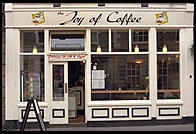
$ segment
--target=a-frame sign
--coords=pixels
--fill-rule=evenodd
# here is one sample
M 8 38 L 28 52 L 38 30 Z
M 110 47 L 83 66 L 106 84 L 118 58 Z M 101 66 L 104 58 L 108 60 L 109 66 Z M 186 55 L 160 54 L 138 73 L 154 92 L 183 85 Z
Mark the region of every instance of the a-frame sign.
M 46 131 L 46 128 L 44 123 L 43 120 L 40 110 L 38 103 L 36 99 L 32 97 L 29 101 L 28 99 L 28 102 L 26 108 L 24 117 L 20 128 L 20 131 L 24 131 L 27 121 L 28 117 L 31 107 L 32 103 L 33 105 L 34 111 L 40 127 L 41 132 L 42 131 Z

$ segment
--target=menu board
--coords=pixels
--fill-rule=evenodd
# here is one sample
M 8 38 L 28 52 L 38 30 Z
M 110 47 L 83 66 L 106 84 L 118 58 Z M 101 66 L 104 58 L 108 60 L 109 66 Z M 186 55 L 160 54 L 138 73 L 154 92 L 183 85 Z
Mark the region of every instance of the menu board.
M 104 80 L 105 76 L 105 70 L 92 70 L 92 89 L 105 89 L 105 78 Z

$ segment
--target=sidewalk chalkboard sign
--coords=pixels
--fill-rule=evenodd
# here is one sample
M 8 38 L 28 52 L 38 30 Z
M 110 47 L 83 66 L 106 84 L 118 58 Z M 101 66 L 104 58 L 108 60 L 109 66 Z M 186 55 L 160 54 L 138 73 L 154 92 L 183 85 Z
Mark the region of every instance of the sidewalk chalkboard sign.
M 40 110 L 38 103 L 36 99 L 32 97 L 30 100 L 29 99 L 26 107 L 25 113 L 21 126 L 20 131 L 24 131 L 27 121 L 28 117 L 31 107 L 32 103 L 33 105 L 34 111 L 40 127 L 41 132 L 42 131 L 46 131 L 46 128 L 44 123 L 43 120 Z

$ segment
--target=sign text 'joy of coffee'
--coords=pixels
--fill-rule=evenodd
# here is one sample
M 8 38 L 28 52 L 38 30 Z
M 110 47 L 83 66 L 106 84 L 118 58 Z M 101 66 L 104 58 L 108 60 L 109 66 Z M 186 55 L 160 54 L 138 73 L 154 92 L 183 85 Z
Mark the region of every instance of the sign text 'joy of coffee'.
M 109 23 L 113 23 L 123 25 L 128 25 L 130 23 L 141 23 L 139 22 L 143 19 L 139 16 L 139 17 L 134 16 L 134 14 L 132 13 L 127 13 L 119 15 L 120 13 L 118 11 L 114 11 L 110 13 L 109 12 L 107 16 L 103 18 L 103 13 L 99 13 L 95 16 L 92 16 L 90 19 L 86 20 L 90 24 L 96 25 L 97 24 L 101 21 L 105 21 Z M 71 23 L 78 24 L 76 25 L 81 25 L 84 21 L 86 19 L 85 16 L 80 16 L 78 12 L 79 11 L 72 11 L 68 13 L 65 13 L 61 11 L 57 12 L 57 15 L 59 16 L 63 16 L 66 18 L 64 18 L 65 20 L 59 24 L 61 25 L 65 25 Z

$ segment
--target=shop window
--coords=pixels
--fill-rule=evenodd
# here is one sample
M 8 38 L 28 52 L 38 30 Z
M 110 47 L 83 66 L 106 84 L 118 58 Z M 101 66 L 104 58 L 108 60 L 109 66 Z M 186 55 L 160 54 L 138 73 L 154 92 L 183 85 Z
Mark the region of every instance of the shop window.
M 112 52 L 129 52 L 129 31 L 127 30 L 112 30 L 111 33 Z
M 91 30 L 91 52 L 97 52 L 97 48 L 100 47 L 102 52 L 109 52 L 109 41 L 108 34 L 108 30 Z
M 135 52 L 135 47 L 137 46 L 139 48 L 139 52 L 147 52 L 148 50 L 148 30 L 132 30 L 132 35 L 131 33 L 132 37 L 132 52 Z
M 169 52 L 174 51 L 172 52 L 179 51 L 179 30 L 173 29 L 175 30 L 167 30 L 163 29 L 165 30 L 157 30 L 157 51 L 160 52 L 165 51 L 162 49 L 167 48 L 168 53 Z
M 44 101 L 44 55 L 21 55 L 20 58 L 20 87 L 21 91 L 20 94 L 21 98 L 21 102 L 26 101 L 32 97 L 36 98 L 39 101 Z
M 85 43 L 84 34 L 60 34 L 56 33 L 58 34 L 51 34 L 51 51 L 84 51 L 85 47 Z
M 20 52 L 23 53 L 37 53 L 44 52 L 44 31 L 21 31 L 20 38 L 21 38 L 20 41 Z
M 148 55 L 144 55 L 139 54 L 141 55 L 92 55 L 91 58 L 92 65 L 91 68 L 91 99 L 94 100 L 144 100 L 149 99 L 149 86 L 148 65 Z
M 179 54 L 159 54 L 157 58 L 157 74 L 158 78 L 157 81 L 158 95 L 158 99 L 179 99 L 180 97 L 180 92 L 179 85 L 180 87 L 179 76 Z

